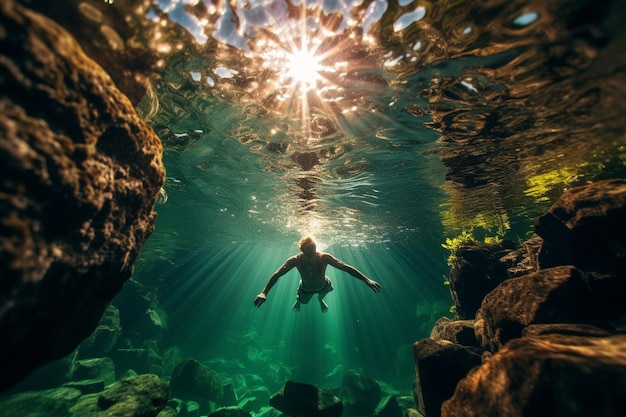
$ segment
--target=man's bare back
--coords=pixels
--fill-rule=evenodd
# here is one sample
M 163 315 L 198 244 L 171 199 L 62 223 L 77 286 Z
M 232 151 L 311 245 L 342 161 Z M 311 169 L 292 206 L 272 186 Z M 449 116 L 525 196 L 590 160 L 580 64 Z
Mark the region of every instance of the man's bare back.
M 355 268 L 337 259 L 329 254 L 317 252 L 315 242 L 310 238 L 305 238 L 300 241 L 300 248 L 302 253 L 291 257 L 271 276 L 263 291 L 256 297 L 254 303 L 256 307 L 260 307 L 266 300 L 267 294 L 279 278 L 290 270 L 296 267 L 300 273 L 301 279 L 300 285 L 298 289 L 297 300 L 293 307 L 293 311 L 300 311 L 300 303 L 305 304 L 311 299 L 313 294 L 317 294 L 321 309 L 325 313 L 328 309 L 328 305 L 322 300 L 326 295 L 333 290 L 332 284 L 325 274 L 327 265 L 329 265 L 346 272 L 358 279 L 362 280 L 375 292 L 379 292 L 382 287 L 376 282 L 371 280 Z

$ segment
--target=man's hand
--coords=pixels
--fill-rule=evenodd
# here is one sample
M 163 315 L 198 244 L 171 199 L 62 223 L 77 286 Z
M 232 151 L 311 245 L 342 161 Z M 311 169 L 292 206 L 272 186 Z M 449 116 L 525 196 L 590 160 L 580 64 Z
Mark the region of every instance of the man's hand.
M 263 293 L 261 293 L 257 295 L 254 301 L 254 304 L 257 308 L 261 306 L 266 300 L 266 295 Z
M 366 285 L 367 285 L 376 293 L 381 291 L 382 287 L 378 282 L 369 279 L 365 281 Z

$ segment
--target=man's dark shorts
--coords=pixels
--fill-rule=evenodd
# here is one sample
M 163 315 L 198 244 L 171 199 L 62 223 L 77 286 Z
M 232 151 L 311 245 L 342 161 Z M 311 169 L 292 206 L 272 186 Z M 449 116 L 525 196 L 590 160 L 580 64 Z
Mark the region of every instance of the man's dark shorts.
M 320 294 L 322 295 L 333 291 L 333 287 L 331 282 L 328 277 L 325 277 L 326 285 L 321 288 L 316 290 L 307 290 L 302 287 L 302 280 L 298 288 L 297 295 L 298 300 L 305 304 L 311 299 L 314 294 Z

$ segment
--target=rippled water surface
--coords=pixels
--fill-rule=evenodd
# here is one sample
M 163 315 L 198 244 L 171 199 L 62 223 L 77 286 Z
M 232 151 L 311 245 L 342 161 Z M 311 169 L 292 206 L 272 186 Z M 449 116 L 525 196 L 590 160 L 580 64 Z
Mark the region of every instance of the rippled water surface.
M 404 384 L 411 379 L 410 343 L 427 335 L 432 321 L 447 311 L 451 303 L 441 275 L 447 274 L 445 240 L 469 231 L 480 239 L 498 236 L 517 240 L 527 238 L 533 220 L 569 187 L 604 178 L 625 176 L 625 62 L 623 2 L 486 0 L 478 1 L 229 1 L 160 0 L 137 2 L 111 0 L 103 2 L 75 2 L 71 13 L 44 2 L 33 3 L 68 26 L 136 104 L 165 144 L 167 202 L 158 205 L 157 228 L 144 250 L 134 278 L 152 288 L 170 321 L 166 343 L 176 343 L 198 359 L 237 358 L 260 375 L 278 380 L 286 374 L 306 382 L 326 383 L 344 367 L 361 368 L 373 375 Z M 332 310 L 323 316 L 313 304 L 296 314 L 290 311 L 298 280 L 296 274 L 284 276 L 260 311 L 251 302 L 283 259 L 298 251 L 294 244 L 305 233 L 315 236 L 323 248 L 354 265 L 384 286 L 378 295 L 347 275 L 329 270 L 336 289 L 328 298 Z

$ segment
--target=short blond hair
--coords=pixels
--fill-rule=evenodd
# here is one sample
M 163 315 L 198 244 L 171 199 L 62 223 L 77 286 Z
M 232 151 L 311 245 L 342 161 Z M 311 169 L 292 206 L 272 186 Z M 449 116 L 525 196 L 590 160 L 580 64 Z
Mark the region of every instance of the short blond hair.
M 306 236 L 308 237 L 304 237 L 299 241 L 298 246 L 300 249 L 301 251 L 303 246 L 310 243 L 316 246 L 316 245 L 312 237 Z

